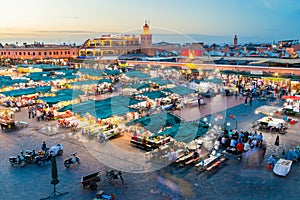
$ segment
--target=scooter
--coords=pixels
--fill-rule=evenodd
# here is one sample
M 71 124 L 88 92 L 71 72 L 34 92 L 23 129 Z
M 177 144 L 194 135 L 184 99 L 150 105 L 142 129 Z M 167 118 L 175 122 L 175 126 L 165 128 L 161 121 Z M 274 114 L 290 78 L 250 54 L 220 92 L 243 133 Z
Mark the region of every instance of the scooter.
M 39 150 L 39 152 L 37 156 L 35 156 L 35 163 L 39 166 L 47 162 L 50 162 L 51 160 L 52 155 L 50 154 L 48 153 L 50 152 L 45 152 L 41 150 Z
M 13 156 L 9 157 L 9 161 L 11 165 L 11 166 L 16 167 L 24 167 L 26 164 L 24 157 L 22 155 L 21 153 L 21 155 Z
M 23 149 L 20 153 L 21 157 L 23 157 L 25 162 L 27 163 L 25 164 L 33 164 L 31 163 L 35 162 L 35 156 L 36 158 L 35 150 L 31 151 L 30 150 L 26 150 L 25 155 Z
M 77 152 L 71 155 L 73 156 L 69 158 L 64 161 L 64 165 L 67 169 L 68 168 L 72 165 L 76 163 L 80 164 L 80 159 L 76 156 Z
M 9 161 L 11 165 L 11 166 L 16 167 L 23 167 L 25 166 L 25 162 L 20 156 L 20 155 L 16 156 L 13 156 L 9 157 Z
M 123 184 L 124 184 L 124 180 L 122 174 L 122 172 L 121 171 L 117 171 L 112 169 L 107 171 L 106 172 L 106 177 L 111 180 L 112 179 L 121 179 L 122 183 Z

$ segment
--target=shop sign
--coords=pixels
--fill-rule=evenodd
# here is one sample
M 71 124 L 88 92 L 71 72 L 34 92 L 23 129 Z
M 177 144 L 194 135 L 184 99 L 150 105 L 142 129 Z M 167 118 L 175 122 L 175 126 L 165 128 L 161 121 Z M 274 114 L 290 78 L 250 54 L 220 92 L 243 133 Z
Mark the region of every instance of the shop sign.
M 263 75 L 263 71 L 256 71 L 252 70 L 251 69 L 250 74 L 255 75 Z

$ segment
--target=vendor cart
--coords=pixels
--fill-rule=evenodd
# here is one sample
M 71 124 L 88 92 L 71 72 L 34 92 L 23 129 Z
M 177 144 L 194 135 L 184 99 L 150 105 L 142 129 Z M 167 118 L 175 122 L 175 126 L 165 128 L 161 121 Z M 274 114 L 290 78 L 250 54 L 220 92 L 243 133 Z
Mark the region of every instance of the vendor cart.
M 292 161 L 290 160 L 282 159 L 282 158 L 278 160 L 275 165 L 273 169 L 273 173 L 280 176 L 287 176 L 290 171 L 292 165 Z
M 101 181 L 101 172 L 95 172 L 97 173 L 90 174 L 86 176 L 82 176 L 81 178 L 81 182 L 84 188 L 87 186 L 89 186 L 91 190 L 96 190 L 98 186 L 97 183 Z

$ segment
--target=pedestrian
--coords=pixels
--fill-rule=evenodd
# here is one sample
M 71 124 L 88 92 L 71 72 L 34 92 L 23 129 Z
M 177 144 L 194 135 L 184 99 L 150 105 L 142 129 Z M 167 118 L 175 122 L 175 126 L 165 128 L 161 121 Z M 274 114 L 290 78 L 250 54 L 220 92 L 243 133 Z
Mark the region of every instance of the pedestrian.
M 30 120 L 31 116 L 31 107 L 29 105 L 28 110 L 28 117 Z
M 279 135 L 277 135 L 275 142 L 275 144 L 273 145 L 279 146 Z
M 45 141 L 43 141 L 41 148 L 44 152 L 45 150 L 46 152 L 47 148 Z
M 273 168 L 275 164 L 275 156 L 273 155 L 271 155 L 268 161 L 268 165 L 271 165 L 272 167 Z
M 199 96 L 198 97 L 198 106 L 200 109 L 201 101 L 201 100 Z

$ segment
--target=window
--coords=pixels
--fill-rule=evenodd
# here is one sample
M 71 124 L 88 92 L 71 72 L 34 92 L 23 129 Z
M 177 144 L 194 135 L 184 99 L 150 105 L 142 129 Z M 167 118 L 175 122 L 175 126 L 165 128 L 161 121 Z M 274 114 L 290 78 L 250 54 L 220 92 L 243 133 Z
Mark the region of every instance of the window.
M 31 53 L 34 55 L 32 56 L 35 56 L 35 52 Z
M 47 56 L 47 52 L 44 52 L 44 56 Z
M 26 52 L 23 52 L 24 57 L 26 54 Z
M 22 52 L 19 52 L 20 57 L 22 54 Z
M 52 54 L 52 52 L 49 52 L 50 57 Z
M 30 52 L 28 52 L 27 55 L 30 55 Z
M 41 52 L 38 52 L 38 55 L 41 56 Z

